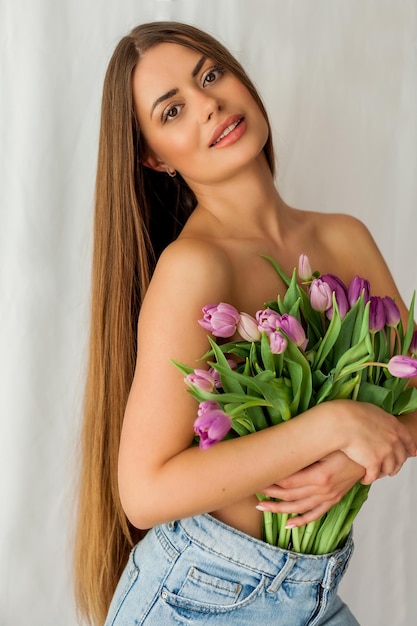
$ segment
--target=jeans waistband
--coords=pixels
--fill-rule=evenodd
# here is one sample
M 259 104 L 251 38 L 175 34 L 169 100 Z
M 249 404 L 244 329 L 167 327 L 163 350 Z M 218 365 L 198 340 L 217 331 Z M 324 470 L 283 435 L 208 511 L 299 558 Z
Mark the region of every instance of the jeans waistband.
M 157 533 L 162 532 L 166 539 L 175 549 L 182 550 L 191 542 L 219 557 L 264 574 L 274 578 L 280 573 L 291 571 L 291 579 L 303 581 L 321 581 L 324 588 L 329 588 L 337 584 L 345 570 L 353 549 L 353 542 L 351 534 L 342 548 L 326 555 L 305 555 L 272 546 L 223 523 L 208 514 L 203 514 L 162 525 L 156 529 Z

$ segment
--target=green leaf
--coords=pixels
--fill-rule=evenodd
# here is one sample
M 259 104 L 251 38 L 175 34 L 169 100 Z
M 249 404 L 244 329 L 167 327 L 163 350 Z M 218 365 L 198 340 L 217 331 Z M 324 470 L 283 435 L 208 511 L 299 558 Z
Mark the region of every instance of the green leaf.
M 284 296 L 283 302 L 286 309 L 289 314 L 293 309 L 293 308 L 298 301 L 299 303 L 299 289 L 296 278 L 297 278 L 296 269 L 294 269 L 292 275 L 291 281 L 289 286 Z
M 236 372 L 232 370 L 227 362 L 227 360 L 220 347 L 209 337 L 209 341 L 212 347 L 213 352 L 216 359 L 217 363 L 213 363 L 213 367 L 218 371 L 221 377 L 221 384 L 225 392 L 243 393 L 244 391 L 240 383 L 234 375 Z
M 297 347 L 289 340 L 285 352 L 285 358 L 291 381 L 294 397 L 290 407 L 293 416 L 306 410 L 310 405 L 312 394 L 312 376 L 310 366 L 306 358 Z
M 223 354 L 234 354 L 240 357 L 245 358 L 249 355 L 251 344 L 245 341 L 239 342 L 229 342 L 224 344 L 216 345 L 218 349 L 222 351 Z M 212 348 L 201 357 L 200 361 L 204 360 L 205 361 L 210 358 L 214 356 L 214 352 Z M 212 338 L 208 337 L 209 341 Z
M 377 385 L 366 382 L 361 382 L 358 393 L 357 400 L 371 403 L 382 408 L 387 412 L 392 413 L 393 403 L 393 394 L 391 390 Z
M 171 359 L 171 363 L 185 376 L 186 376 L 194 372 L 194 368 L 193 368 Z
M 413 387 L 409 387 L 405 390 L 404 390 L 395 403 L 393 409 L 393 415 L 401 415 L 417 410 L 417 388 Z
M 363 316 L 364 300 L 363 294 L 356 302 L 341 321 L 341 327 L 340 332 L 334 345 L 333 355 L 335 364 L 343 354 L 355 343 L 353 339 L 353 333 L 356 322 L 359 316 L 362 323 Z
M 405 355 L 408 353 L 412 339 L 413 334 L 415 326 L 414 317 L 414 311 L 416 292 L 414 292 L 410 306 L 408 318 L 407 330 L 404 339 L 402 349 L 402 354 Z
M 262 331 L 261 342 L 261 355 L 262 361 L 266 370 L 269 370 L 275 373 L 275 366 L 274 357 L 271 351 L 270 346 L 269 339 L 266 333 Z
M 358 386 L 361 376 L 357 375 L 346 381 L 340 380 L 333 385 L 331 392 L 328 397 L 328 400 L 339 399 L 348 399 L 352 398 L 353 393 Z
M 320 342 L 313 365 L 313 369 L 320 369 L 323 363 L 332 349 L 339 335 L 341 327 L 341 320 L 336 301 L 334 294 L 333 295 L 333 314 L 329 325 L 321 343 Z
M 231 428 L 240 436 L 244 436 L 251 433 L 255 432 L 253 425 L 250 421 L 243 417 L 233 418 Z
M 200 402 L 207 401 L 214 401 L 224 406 L 227 403 L 232 403 L 242 405 L 247 402 L 254 406 L 268 406 L 268 402 L 262 397 L 248 395 L 245 393 L 235 393 L 231 392 L 227 393 L 219 393 L 206 391 L 194 385 L 190 385 L 189 392 L 192 396 Z
M 259 255 L 263 258 L 269 261 L 272 265 L 286 286 L 289 287 L 291 280 L 283 271 L 274 259 L 266 255 Z

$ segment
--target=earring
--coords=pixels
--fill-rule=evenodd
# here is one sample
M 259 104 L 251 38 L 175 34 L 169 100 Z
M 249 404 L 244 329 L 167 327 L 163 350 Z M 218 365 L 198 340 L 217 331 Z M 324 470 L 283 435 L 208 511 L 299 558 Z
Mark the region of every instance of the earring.
M 177 170 L 171 170 L 167 169 L 166 171 L 168 175 L 172 178 L 174 178 L 175 177 L 177 172 L 175 171 Z

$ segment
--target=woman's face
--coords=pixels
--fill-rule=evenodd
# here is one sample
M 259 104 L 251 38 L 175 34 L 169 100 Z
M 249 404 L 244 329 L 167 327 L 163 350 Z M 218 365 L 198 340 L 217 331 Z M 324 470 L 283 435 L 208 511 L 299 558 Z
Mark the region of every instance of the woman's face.
M 192 49 L 177 44 L 161 43 L 145 52 L 134 70 L 133 79 L 133 95 L 139 123 L 149 149 L 145 164 L 160 171 L 177 170 L 191 186 L 198 184 L 211 184 L 225 180 L 259 157 L 268 137 L 268 125 L 261 111 L 245 86 L 231 73 Z

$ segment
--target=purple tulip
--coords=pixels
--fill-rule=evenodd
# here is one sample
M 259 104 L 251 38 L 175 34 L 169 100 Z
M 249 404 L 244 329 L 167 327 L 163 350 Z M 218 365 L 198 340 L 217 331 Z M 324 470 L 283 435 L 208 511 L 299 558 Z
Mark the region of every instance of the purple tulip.
M 210 367 L 208 371 L 212 376 L 214 380 L 214 387 L 216 388 L 220 388 L 222 387 L 221 378 L 219 372 L 212 367 Z M 236 369 L 237 365 L 236 362 L 230 359 L 226 359 L 228 364 L 231 369 Z
M 229 304 L 222 302 L 216 305 L 208 305 L 202 308 L 203 318 L 199 320 L 199 324 L 204 328 L 209 331 L 215 336 L 225 338 L 229 338 L 235 334 L 237 325 L 239 321 L 240 317 L 239 313 L 236 308 Z
M 193 373 L 188 374 L 185 378 L 185 383 L 194 385 L 199 388 L 206 391 L 211 392 L 214 390 L 215 384 L 215 378 L 212 372 L 202 369 L 195 369 Z
M 304 329 L 298 319 L 293 316 L 289 314 L 285 314 L 281 316 L 279 321 L 278 326 L 288 337 L 294 343 L 298 346 L 305 350 L 308 342 Z
M 417 359 L 412 357 L 400 355 L 397 355 L 392 357 L 388 363 L 388 369 L 391 375 L 400 378 L 412 378 L 417 375 Z
M 240 315 L 240 319 L 237 328 L 238 332 L 243 339 L 250 342 L 257 341 L 261 338 L 261 333 L 258 328 L 257 320 L 248 314 L 242 312 Z
M 302 253 L 299 258 L 298 269 L 298 274 L 302 281 L 309 281 L 312 276 L 312 271 L 310 262 L 308 256 Z
M 370 285 L 369 281 L 356 275 L 352 280 L 348 288 L 347 294 L 348 300 L 350 307 L 354 307 L 353 306 L 361 296 L 363 292 L 365 305 L 369 301 L 370 295 Z
M 309 293 L 310 300 L 312 308 L 317 311 L 323 312 L 329 309 L 332 305 L 332 290 L 329 284 L 319 278 L 313 280 L 310 286 Z
M 341 279 L 336 276 L 332 274 L 325 274 L 321 276 L 321 280 L 329 285 L 332 291 L 335 295 L 336 300 L 340 316 L 342 318 L 344 317 L 349 309 L 349 304 L 347 296 L 347 290 L 346 286 Z M 326 316 L 330 319 L 333 314 L 333 306 L 326 311 Z
M 410 352 L 412 356 L 417 357 L 417 330 L 415 330 L 413 334 L 410 346 Z
M 281 316 L 276 312 L 271 309 L 264 309 L 256 312 L 256 319 L 258 324 L 258 328 L 260 332 L 264 331 L 268 335 L 276 330 L 278 326 Z
M 200 449 L 204 450 L 210 447 L 214 444 L 222 440 L 229 431 L 231 427 L 232 421 L 230 417 L 224 412 L 216 402 L 211 402 L 207 401 L 200 404 L 197 418 L 194 423 L 194 432 L 200 438 L 199 445 Z
M 383 329 L 385 325 L 386 321 L 386 316 L 384 303 L 382 298 L 377 296 L 371 296 L 370 299 L 369 322 L 369 329 L 371 333 L 377 332 Z
M 400 320 L 400 312 L 398 307 L 392 298 L 386 295 L 383 299 L 382 298 L 385 311 L 385 318 L 386 316 L 385 322 L 388 326 L 392 327 L 396 327 Z
M 280 354 L 284 352 L 287 346 L 287 341 L 283 335 L 278 331 L 273 331 L 269 336 L 270 349 L 273 354 Z

